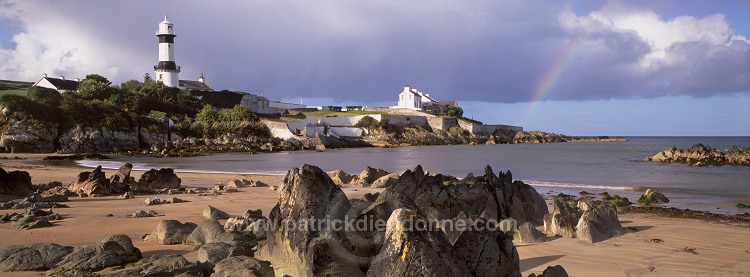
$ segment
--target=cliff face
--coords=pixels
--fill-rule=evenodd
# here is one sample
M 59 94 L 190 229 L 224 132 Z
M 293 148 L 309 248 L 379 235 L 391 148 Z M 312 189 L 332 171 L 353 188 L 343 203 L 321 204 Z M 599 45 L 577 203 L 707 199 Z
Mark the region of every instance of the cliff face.
M 46 127 L 41 127 L 19 122 L 11 122 L 4 131 L 0 135 L 0 146 L 5 147 L 7 151 L 41 153 L 53 152 L 55 148 L 55 144 L 58 136 L 58 126 Z

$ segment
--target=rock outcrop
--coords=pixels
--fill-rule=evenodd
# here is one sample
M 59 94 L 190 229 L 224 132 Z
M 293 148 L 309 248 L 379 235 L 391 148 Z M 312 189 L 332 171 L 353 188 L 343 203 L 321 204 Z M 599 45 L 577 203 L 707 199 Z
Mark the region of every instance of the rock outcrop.
M 202 214 L 205 219 L 217 219 L 215 220 L 222 219 L 227 219 L 231 216 L 229 214 L 225 212 L 215 208 L 209 205 L 204 209 Z
M 168 245 L 185 243 L 188 236 L 196 229 L 197 225 L 194 223 L 189 222 L 181 223 L 176 220 L 161 220 L 157 226 L 151 233 L 143 239 L 148 240 L 154 239 L 158 241 L 158 243 Z
M 385 188 L 395 184 L 399 177 L 399 175 L 395 173 L 391 173 L 381 177 L 374 181 L 370 187 L 373 188 Z
M 217 263 L 213 268 L 214 272 L 211 276 L 215 277 L 272 277 L 276 276 L 270 262 L 258 260 L 252 257 L 242 256 L 233 256 L 225 259 Z
M 7 124 L 7 128 L 0 136 L 0 146 L 6 146 L 11 152 L 20 153 L 24 152 L 37 153 L 46 153 L 53 152 L 55 148 L 55 144 L 58 134 L 58 130 L 57 126 L 47 126 L 41 127 L 17 121 L 12 123 Z
M 36 271 L 47 270 L 51 268 L 69 254 L 73 251 L 73 247 L 66 246 L 62 246 L 52 243 L 39 243 L 26 246 L 22 245 L 16 245 L 10 246 L 0 249 L 0 271 L 4 272 L 21 271 Z
M 462 211 L 472 219 L 481 218 L 488 220 L 500 221 L 509 218 L 515 219 L 518 223 L 531 222 L 536 225 L 541 225 L 547 210 L 546 202 L 532 187 L 520 181 L 512 181 L 512 174 L 509 170 L 505 173 L 500 172 L 499 176 L 494 174 L 491 167 L 487 166 L 483 176 L 477 177 L 468 177 L 458 182 L 439 174 L 435 176 L 427 176 L 419 165 L 413 170 L 408 170 L 400 176 L 396 183 L 385 190 L 380 194 L 373 206 L 369 207 L 367 213 L 373 214 L 380 218 L 388 218 L 393 210 L 400 208 L 407 208 L 416 211 L 429 219 L 454 219 Z
M 269 226 L 265 244 L 261 246 L 256 255 L 259 259 L 270 261 L 274 268 L 276 276 L 363 276 L 364 274 L 358 263 L 346 259 L 335 252 L 327 242 L 327 238 L 340 237 L 329 229 L 311 231 L 297 226 L 287 226 L 287 222 L 298 224 L 306 220 L 344 220 L 343 216 L 351 209 L 351 205 L 342 190 L 333 182 L 329 176 L 318 167 L 307 165 L 289 170 L 283 180 L 283 185 L 280 189 L 278 204 L 271 210 L 268 223 L 276 226 Z
M 685 149 L 677 149 L 674 145 L 665 150 L 647 158 L 648 161 L 667 163 L 685 163 L 694 166 L 708 166 L 712 165 L 717 166 L 725 165 L 746 166 L 750 166 L 750 147 L 745 147 L 733 146 L 732 148 L 722 151 L 713 148 L 702 144 L 697 144 Z
M 387 171 L 381 169 L 373 168 L 367 165 L 359 175 L 357 179 L 358 184 L 362 186 L 368 186 L 375 182 L 378 179 L 389 174 Z
M 335 170 L 326 172 L 333 181 L 335 184 L 342 185 L 348 185 L 359 182 L 358 181 L 358 177 L 357 175 L 349 174 L 343 171 L 344 170 L 337 169 L 339 170 Z
M 544 242 L 548 240 L 545 234 L 535 228 L 529 221 L 518 226 L 518 238 L 519 242 L 524 243 L 535 243 Z
M 553 209 L 551 213 L 544 216 L 544 228 L 546 233 L 557 235 L 568 238 L 574 238 L 576 234 L 576 227 L 582 214 L 578 208 L 572 207 L 566 202 L 555 198 L 553 201 Z
M 661 204 L 668 203 L 670 202 L 668 198 L 663 194 L 659 191 L 655 189 L 647 189 L 645 193 L 641 196 L 637 202 L 640 204 L 648 205 L 651 204 Z
M 133 165 L 129 163 L 125 163 L 119 168 L 118 172 L 110 177 L 109 182 L 111 193 L 115 194 L 119 194 L 128 192 L 131 186 L 136 185 L 134 178 L 130 176 L 133 166 Z
M 132 245 L 132 241 L 127 236 L 121 235 L 116 235 L 105 239 L 98 243 L 75 248 L 72 252 L 55 265 L 55 269 L 60 271 L 77 270 L 91 272 L 114 266 L 122 266 L 128 263 L 133 263 L 139 261 L 142 257 L 140 251 Z
M 621 225 L 618 218 L 615 207 L 608 205 L 600 205 L 598 206 L 594 206 L 584 210 L 576 226 L 576 237 L 590 243 L 594 243 L 606 240 L 614 236 L 618 236 L 627 232 Z
M 4 202 L 16 199 L 20 199 L 32 196 L 34 192 L 32 188 L 31 178 L 27 171 L 16 171 L 6 172 L 4 169 L 0 168 L 0 202 Z
M 105 275 L 109 277 L 120 277 L 143 276 L 198 276 L 200 272 L 196 264 L 190 262 L 180 255 L 155 255 L 145 258 L 133 264 L 129 268 L 119 272 Z
M 513 182 L 511 172 L 495 175 L 489 166 L 482 177 L 472 177 L 459 181 L 453 177 L 426 174 L 419 166 L 400 175 L 392 185 L 387 185 L 382 193 L 350 201 L 326 173 L 314 166 L 305 165 L 288 171 L 280 190 L 279 203 L 271 212 L 268 221 L 256 221 L 247 228 L 256 227 L 261 222 L 276 225 L 267 227 L 266 241 L 255 255 L 260 259 L 270 261 L 276 270 L 276 275 L 305 276 L 343 275 L 350 276 L 422 276 L 426 275 L 483 276 L 519 276 L 519 258 L 509 234 L 499 224 L 510 218 L 531 224 L 541 224 L 546 210 L 544 199 L 531 187 L 519 181 Z M 311 229 L 288 226 L 285 222 L 313 224 L 304 227 L 318 226 L 318 219 L 335 226 L 337 221 L 361 225 L 363 229 L 352 230 L 331 228 Z M 428 229 L 411 229 L 415 222 L 426 222 Z M 472 228 L 480 223 L 491 228 Z M 377 227 L 380 220 L 387 226 Z
M 138 183 L 139 190 L 146 190 L 169 189 L 176 189 L 180 188 L 181 180 L 174 172 L 174 170 L 170 168 L 163 168 L 158 170 L 152 169 L 146 172 L 144 172 L 137 183 Z
M 82 196 L 89 196 L 93 197 L 100 196 L 106 196 L 110 194 L 110 190 L 109 181 L 103 171 L 101 166 L 99 166 L 90 172 L 83 172 L 79 173 L 76 180 L 68 186 L 69 190 L 77 193 Z

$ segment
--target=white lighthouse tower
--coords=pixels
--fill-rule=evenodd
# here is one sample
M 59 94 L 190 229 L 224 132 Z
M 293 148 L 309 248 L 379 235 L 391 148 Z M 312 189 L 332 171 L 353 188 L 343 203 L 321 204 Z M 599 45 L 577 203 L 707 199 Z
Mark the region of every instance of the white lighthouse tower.
M 177 66 L 174 60 L 174 39 L 175 35 L 172 22 L 168 21 L 166 14 L 164 20 L 159 25 L 156 35 L 159 39 L 159 63 L 154 67 L 155 75 L 155 79 L 171 87 L 178 87 L 179 85 L 178 73 L 180 72 L 180 67 Z

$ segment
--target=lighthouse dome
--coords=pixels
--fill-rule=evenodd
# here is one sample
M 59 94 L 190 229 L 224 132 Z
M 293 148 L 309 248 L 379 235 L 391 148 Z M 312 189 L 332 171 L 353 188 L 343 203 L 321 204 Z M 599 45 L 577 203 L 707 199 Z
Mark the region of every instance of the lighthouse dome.
M 157 33 L 157 35 L 163 34 L 164 35 L 174 35 L 174 32 L 173 25 L 168 19 L 166 15 L 165 16 L 163 21 L 159 23 L 159 27 Z

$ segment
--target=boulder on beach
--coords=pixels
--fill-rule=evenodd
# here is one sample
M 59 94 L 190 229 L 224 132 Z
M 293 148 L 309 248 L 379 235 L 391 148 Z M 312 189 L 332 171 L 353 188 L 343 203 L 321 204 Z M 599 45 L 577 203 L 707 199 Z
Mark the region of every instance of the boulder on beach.
M 669 203 L 669 199 L 663 194 L 659 191 L 655 189 L 647 189 L 645 193 L 641 196 L 637 202 L 640 204 L 648 205 L 651 204 L 658 204 Z
M 204 209 L 202 214 L 205 219 L 227 219 L 231 216 L 229 214 L 225 212 L 215 208 L 209 205 Z
M 144 240 L 156 239 L 158 243 L 168 245 L 185 243 L 188 236 L 194 231 L 197 226 L 195 223 L 189 222 L 181 223 L 176 220 L 161 220 L 155 229 L 150 234 L 146 236 Z
M 115 266 L 124 266 L 125 264 L 137 262 L 142 258 L 140 250 L 132 246 L 132 242 L 126 235 L 114 235 L 101 241 L 101 242 L 76 248 L 68 255 L 55 265 L 55 270 L 63 271 L 72 270 L 88 271 L 90 272 L 102 270 L 102 269 Z
M 257 246 L 257 242 L 253 241 L 232 241 L 230 242 L 213 242 L 204 244 L 198 249 L 197 254 L 198 266 L 204 274 L 209 275 L 213 270 L 215 265 L 229 257 L 244 256 L 253 257 L 253 247 Z
M 198 224 L 191 234 L 185 239 L 185 244 L 197 246 L 212 242 L 228 242 L 244 240 L 244 235 L 238 232 L 226 232 L 221 224 L 216 219 L 207 219 Z
M 120 167 L 117 173 L 116 173 L 110 177 L 109 181 L 111 193 L 116 194 L 124 193 L 129 191 L 131 186 L 136 184 L 134 177 L 130 176 L 133 166 L 131 163 L 126 163 Z
M 357 175 L 349 174 L 343 171 L 343 170 L 338 169 L 336 170 L 326 172 L 335 184 L 342 185 L 348 185 L 354 183 L 358 181 L 358 177 Z
M 30 245 L 18 245 L 8 246 L 0 249 L 0 272 L 25 271 L 40 271 L 47 270 L 56 264 L 73 251 L 73 247 L 66 246 L 62 246 L 52 243 L 39 243 Z
M 143 173 L 138 182 L 138 186 L 143 189 L 175 189 L 180 188 L 181 180 L 174 172 L 174 170 L 170 168 L 163 168 L 158 170 L 152 169 L 148 171 Z
M 618 236 L 627 232 L 621 225 L 614 206 L 606 205 L 597 205 L 584 210 L 576 226 L 576 237 L 590 243 L 594 243 L 606 240 L 614 236 Z
M 196 264 L 188 261 L 181 255 L 172 254 L 174 255 L 153 255 L 147 258 L 142 259 L 123 270 L 116 273 L 107 274 L 106 276 L 111 277 L 149 276 L 199 276 L 200 272 Z
M 327 238 L 338 237 L 332 229 L 325 229 L 313 232 L 292 226 L 288 226 L 283 222 L 302 222 L 302 220 L 343 220 L 346 213 L 352 208 L 344 192 L 335 184 L 327 174 L 317 167 L 309 165 L 303 165 L 302 167 L 289 170 L 283 180 L 283 184 L 280 189 L 278 203 L 270 212 L 268 223 L 275 225 L 267 227 L 266 242 L 255 254 L 258 259 L 270 261 L 274 268 L 277 276 L 364 276 L 358 261 L 347 260 L 345 255 L 336 255 L 337 251 L 327 242 Z
M 371 188 L 385 188 L 395 184 L 399 177 L 400 176 L 396 173 L 392 173 L 381 177 L 376 180 L 372 183 Z
M 581 212 L 577 207 L 572 207 L 566 202 L 555 198 L 553 201 L 553 210 L 551 213 L 544 216 L 544 228 L 546 233 L 557 235 L 568 238 L 574 238 L 576 234 L 576 227 L 581 216 Z
M 378 179 L 389 174 L 388 172 L 382 169 L 373 168 L 369 166 L 366 166 L 359 175 L 357 179 L 358 180 L 358 184 L 362 186 L 368 186 L 375 182 Z
M 518 238 L 519 242 L 524 243 L 536 243 L 543 242 L 547 241 L 547 236 L 542 232 L 538 230 L 529 222 L 526 222 L 518 226 Z
M 0 202 L 4 202 L 16 199 L 20 199 L 31 196 L 34 194 L 32 187 L 30 174 L 24 171 L 16 171 L 6 172 L 4 169 L 0 168 Z
M 262 261 L 252 257 L 242 256 L 233 256 L 225 259 L 217 263 L 213 268 L 214 272 L 211 276 L 214 277 L 272 277 L 276 276 L 270 262 Z
M 79 193 L 82 196 L 88 196 L 92 197 L 99 196 L 106 196 L 110 194 L 110 186 L 109 181 L 103 171 L 101 166 L 99 166 L 90 172 L 86 171 L 79 173 L 76 180 L 68 186 L 68 190 Z
M 553 266 L 549 266 L 545 269 L 541 275 L 537 275 L 533 273 L 528 276 L 529 277 L 567 277 L 569 276 L 565 269 L 560 265 L 557 265 Z

